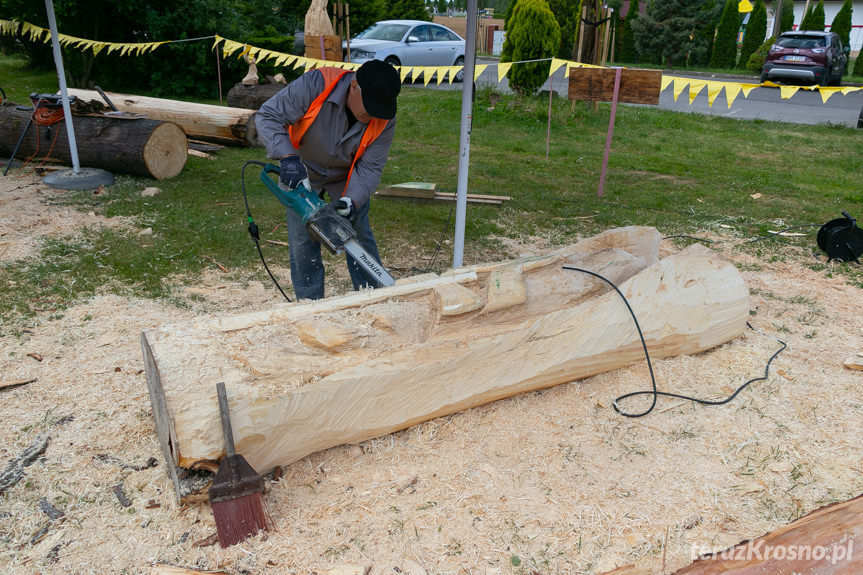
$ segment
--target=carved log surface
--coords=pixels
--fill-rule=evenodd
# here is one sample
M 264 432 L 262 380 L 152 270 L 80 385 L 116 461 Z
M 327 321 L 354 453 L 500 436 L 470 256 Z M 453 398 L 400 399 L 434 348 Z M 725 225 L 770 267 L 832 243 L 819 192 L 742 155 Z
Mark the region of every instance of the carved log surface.
M 236 83 L 229 91 L 226 99 L 227 105 L 231 107 L 258 110 L 267 100 L 286 87 L 286 84 L 265 84 L 247 85 L 240 83 Z
M 231 146 L 260 146 L 255 127 L 253 110 L 212 105 L 107 92 L 107 96 L 121 112 L 147 115 L 151 119 L 172 122 L 180 126 L 189 138 L 198 139 Z M 94 100 L 104 103 L 99 93 L 95 91 L 79 89 L 70 89 L 68 93 L 86 101 Z
M 674 575 L 750 575 L 773 574 L 816 575 L 860 575 L 863 571 L 863 554 L 860 550 L 860 540 L 863 536 L 863 495 L 850 500 L 825 506 L 753 541 L 747 541 L 712 555 L 704 556 L 688 566 L 676 571 Z
M 660 235 L 651 228 L 626 228 L 602 234 L 546 256 L 463 269 L 439 277 L 414 279 L 392 287 L 306 303 L 287 304 L 271 310 L 220 318 L 205 318 L 192 324 L 162 326 L 144 333 L 145 347 L 151 347 L 154 359 L 147 364 L 148 381 L 163 391 L 163 413 L 155 418 L 168 461 L 187 468 L 221 456 L 223 449 L 214 386 L 220 380 L 227 385 L 237 450 L 261 473 L 331 446 L 364 440 L 504 397 L 579 379 L 641 359 L 643 354 L 637 332 L 622 300 L 601 281 L 583 273 L 561 269 L 564 264 L 591 269 L 618 284 L 636 312 L 652 355 L 658 357 L 699 352 L 735 338 L 743 331 L 748 314 L 748 291 L 739 273 L 718 255 L 698 246 L 656 263 Z

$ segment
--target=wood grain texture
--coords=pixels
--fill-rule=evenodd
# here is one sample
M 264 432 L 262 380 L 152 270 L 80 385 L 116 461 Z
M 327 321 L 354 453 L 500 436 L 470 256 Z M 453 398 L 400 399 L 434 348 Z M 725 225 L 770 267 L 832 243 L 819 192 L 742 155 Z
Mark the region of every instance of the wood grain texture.
M 231 146 L 260 146 L 254 121 L 255 110 L 202 104 L 197 103 L 108 92 L 107 96 L 121 112 L 147 115 L 149 119 L 175 123 L 180 126 L 188 137 Z M 68 94 L 85 101 L 95 100 L 101 103 L 104 102 L 99 93 L 95 91 L 79 89 L 70 89 Z
M 167 121 L 148 119 L 127 120 L 100 116 L 75 116 L 73 120 L 80 166 L 105 169 L 111 172 L 160 179 L 172 178 L 181 172 L 186 163 L 188 145 L 186 135 L 178 125 Z M 71 154 L 65 125 L 61 122 L 48 127 L 31 125 L 28 129 L 16 156 L 22 160 L 32 156 L 41 157 L 47 156 L 71 164 Z M 10 156 L 26 125 L 31 112 L 11 106 L 1 106 L 0 111 L 0 156 Z
M 611 68 L 571 68 L 570 73 L 568 98 L 573 100 L 594 101 L 612 101 L 615 78 L 615 70 Z M 622 70 L 618 101 L 626 103 L 632 103 L 658 105 L 661 88 L 661 70 L 632 69 L 626 68 Z
M 744 329 L 749 310 L 748 290 L 734 266 L 699 245 L 657 263 L 659 234 L 651 228 L 622 228 L 589 239 L 549 255 L 458 270 L 449 275 L 400 283 L 390 288 L 355 293 L 315 302 L 288 304 L 264 312 L 198 320 L 192 324 L 161 326 L 143 334 L 154 355 L 147 369 L 158 369 L 172 428 L 167 430 L 175 464 L 188 468 L 222 455 L 213 382 L 224 381 L 228 387 L 237 448 L 261 473 L 334 445 L 362 441 L 505 397 L 580 379 L 644 358 L 636 328 L 622 300 L 599 279 L 561 267 L 567 264 L 596 271 L 618 284 L 635 309 L 652 355 L 658 357 L 703 351 L 737 337 Z

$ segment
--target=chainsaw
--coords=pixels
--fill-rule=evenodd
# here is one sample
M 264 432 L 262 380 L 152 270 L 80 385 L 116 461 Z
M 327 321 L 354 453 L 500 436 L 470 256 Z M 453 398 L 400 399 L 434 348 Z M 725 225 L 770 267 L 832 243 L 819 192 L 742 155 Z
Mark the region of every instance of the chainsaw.
M 380 263 L 367 252 L 357 241 L 357 234 L 346 218 L 337 214 L 333 205 L 326 202 L 310 189 L 307 179 L 292 191 L 282 190 L 269 174 L 279 175 L 280 168 L 272 164 L 265 164 L 261 171 L 260 178 L 281 204 L 297 213 L 301 218 L 311 237 L 318 241 L 334 254 L 345 252 L 351 256 L 374 282 L 378 287 L 387 287 L 395 284 L 395 280 Z

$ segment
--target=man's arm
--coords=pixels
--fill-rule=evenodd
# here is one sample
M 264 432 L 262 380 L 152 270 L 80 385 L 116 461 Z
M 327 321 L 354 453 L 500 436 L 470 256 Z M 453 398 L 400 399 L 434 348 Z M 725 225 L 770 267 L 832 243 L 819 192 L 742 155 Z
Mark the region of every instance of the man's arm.
M 305 114 L 312 102 L 324 89 L 323 75 L 315 70 L 304 74 L 265 102 L 255 116 L 256 129 L 261 140 L 265 145 L 268 157 L 276 159 L 299 153 L 290 142 L 286 126 L 295 123 Z
M 364 206 L 378 186 L 389 152 L 395 133 L 396 120 L 392 118 L 380 134 L 357 161 L 344 195 L 349 198 L 358 207 Z

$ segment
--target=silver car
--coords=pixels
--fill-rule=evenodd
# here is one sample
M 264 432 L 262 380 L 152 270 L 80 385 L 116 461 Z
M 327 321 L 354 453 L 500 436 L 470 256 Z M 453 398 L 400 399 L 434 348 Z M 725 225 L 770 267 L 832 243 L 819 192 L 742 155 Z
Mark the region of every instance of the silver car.
M 431 22 L 412 20 L 388 20 L 378 22 L 350 40 L 350 61 L 360 63 L 374 59 L 382 60 L 394 66 L 464 66 L 465 40 L 448 28 Z M 458 82 L 463 81 L 463 69 L 453 79 Z M 346 43 L 342 44 L 346 52 Z

